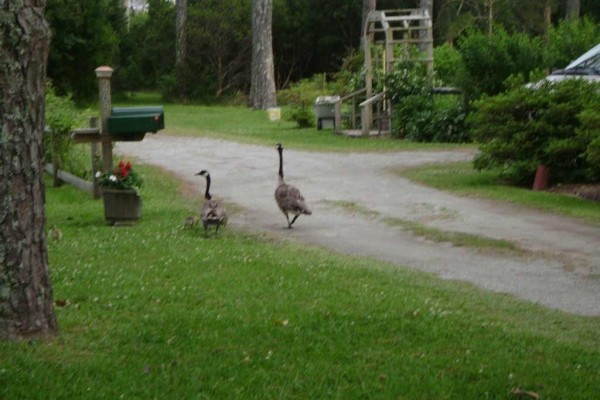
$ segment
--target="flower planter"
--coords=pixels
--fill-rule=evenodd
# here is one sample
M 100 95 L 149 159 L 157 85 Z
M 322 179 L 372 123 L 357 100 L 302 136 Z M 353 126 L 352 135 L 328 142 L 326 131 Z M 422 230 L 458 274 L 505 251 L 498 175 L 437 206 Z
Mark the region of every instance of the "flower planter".
M 141 217 L 142 200 L 137 191 L 133 190 L 104 189 L 103 192 L 104 210 L 106 222 L 111 225 L 132 225 Z

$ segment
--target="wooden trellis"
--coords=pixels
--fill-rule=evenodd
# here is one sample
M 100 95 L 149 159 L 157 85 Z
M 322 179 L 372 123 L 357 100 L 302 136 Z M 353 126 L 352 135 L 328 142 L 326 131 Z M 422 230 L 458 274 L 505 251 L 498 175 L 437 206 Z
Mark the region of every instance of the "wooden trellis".
M 382 110 L 387 117 L 387 122 L 381 120 L 377 121 L 380 132 L 383 124 L 389 126 L 391 114 L 391 104 L 383 93 L 374 93 L 373 88 L 374 73 L 376 70 L 386 74 L 392 70 L 394 64 L 400 57 L 426 63 L 429 72 L 433 73 L 433 35 L 431 18 L 427 9 L 403 9 L 385 11 L 379 10 L 371 11 L 367 17 L 364 29 L 363 40 L 366 73 L 365 78 L 366 100 L 361 103 L 362 110 L 361 114 L 362 134 L 367 135 L 374 128 L 373 107 L 378 107 L 378 115 Z M 419 52 L 411 51 L 415 46 Z M 412 57 L 417 53 L 417 58 Z

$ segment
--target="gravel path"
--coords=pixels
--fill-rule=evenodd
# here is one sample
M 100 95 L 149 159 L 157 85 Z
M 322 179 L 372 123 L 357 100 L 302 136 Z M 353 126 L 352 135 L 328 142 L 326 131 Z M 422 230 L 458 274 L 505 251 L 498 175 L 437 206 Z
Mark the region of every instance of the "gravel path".
M 428 163 L 466 160 L 472 157 L 470 150 L 343 154 L 307 152 L 284 150 L 284 171 L 287 182 L 299 187 L 314 212 L 312 216 L 300 216 L 291 230 L 287 229 L 285 218 L 277 208 L 273 196 L 277 180 L 278 157 L 274 147 L 250 145 L 211 139 L 148 135 L 142 142 L 119 142 L 116 151 L 168 170 L 190 183 L 200 193 L 204 188 L 204 181 L 193 175 L 202 169 L 208 169 L 213 179 L 211 193 L 216 197 L 240 205 L 245 210 L 236 216 L 232 224 L 269 232 L 295 240 L 328 247 L 336 251 L 372 257 L 436 274 L 442 278 L 468 281 L 484 289 L 505 293 L 553 308 L 582 315 L 600 316 L 600 228 L 583 224 L 572 219 L 550 215 L 495 202 L 461 197 L 417 184 L 392 173 L 391 169 Z M 425 240 L 402 228 L 385 223 L 386 219 L 412 221 L 444 231 L 461 232 L 508 240 L 527 250 L 523 255 L 478 250 Z M 350 202 L 374 213 L 350 212 L 339 204 Z

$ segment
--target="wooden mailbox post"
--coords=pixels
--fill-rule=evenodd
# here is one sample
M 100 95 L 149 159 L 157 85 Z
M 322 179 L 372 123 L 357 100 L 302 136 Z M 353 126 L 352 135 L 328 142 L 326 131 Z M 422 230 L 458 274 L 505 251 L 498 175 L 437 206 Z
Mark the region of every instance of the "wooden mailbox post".
M 71 138 L 76 143 L 90 143 L 92 147 L 92 166 L 94 174 L 93 189 L 93 197 L 98 199 L 101 195 L 94 173 L 99 169 L 96 162 L 98 158 L 98 144 L 101 144 L 102 152 L 102 168 L 104 172 L 113 170 L 113 157 L 112 150 L 114 141 L 141 141 L 146 132 L 156 132 L 164 127 L 164 113 L 161 107 L 145 107 L 113 108 L 111 102 L 111 78 L 114 70 L 109 66 L 100 66 L 95 71 L 99 83 L 100 125 L 95 117 L 91 119 L 89 128 L 77 129 L 73 131 Z

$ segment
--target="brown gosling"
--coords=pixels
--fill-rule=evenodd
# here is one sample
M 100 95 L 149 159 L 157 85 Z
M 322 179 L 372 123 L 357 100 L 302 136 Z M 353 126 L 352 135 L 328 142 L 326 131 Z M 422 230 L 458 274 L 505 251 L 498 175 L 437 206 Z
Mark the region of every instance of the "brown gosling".
M 59 241 L 61 240 L 63 235 L 61 231 L 54 225 L 52 225 L 49 230 L 49 236 L 52 241 Z
M 195 228 L 198 226 L 200 219 L 197 215 L 193 215 L 193 216 L 187 216 L 184 222 L 184 228 Z

